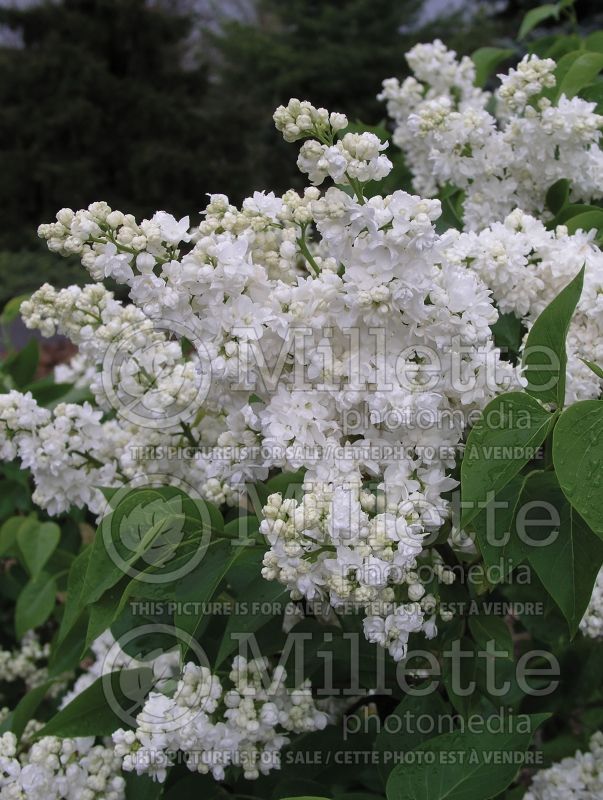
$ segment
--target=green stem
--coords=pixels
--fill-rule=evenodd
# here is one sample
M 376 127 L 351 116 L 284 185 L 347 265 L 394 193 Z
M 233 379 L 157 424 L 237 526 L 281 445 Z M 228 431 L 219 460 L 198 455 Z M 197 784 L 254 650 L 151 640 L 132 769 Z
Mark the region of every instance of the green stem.
M 363 193 L 362 184 L 359 180 L 352 178 L 346 173 L 346 176 L 350 185 L 354 191 L 357 200 L 360 205 L 366 204 L 366 200 Z
M 180 423 L 185 437 L 191 446 L 197 447 L 199 443 L 198 442 L 193 435 L 190 424 L 183 422 Z
M 301 235 L 296 239 L 300 251 L 310 266 L 314 277 L 318 276 L 320 270 L 307 245 L 305 234 L 307 225 L 305 224 L 301 226 Z
M 78 450 L 73 450 L 72 453 L 81 457 L 85 459 L 88 463 L 97 468 L 101 468 L 105 465 L 101 461 L 88 454 Z

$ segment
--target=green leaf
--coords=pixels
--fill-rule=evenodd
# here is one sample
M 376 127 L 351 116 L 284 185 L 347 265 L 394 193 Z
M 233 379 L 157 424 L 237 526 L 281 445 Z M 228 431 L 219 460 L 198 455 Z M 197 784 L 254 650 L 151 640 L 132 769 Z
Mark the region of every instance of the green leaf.
M 603 53 L 603 31 L 599 30 L 600 31 L 595 31 L 587 36 L 584 41 L 584 44 L 587 50 L 597 52 Z
M 39 349 L 38 342 L 32 338 L 27 343 L 20 351 L 9 357 L 4 361 L 3 367 L 3 371 L 9 374 L 14 381 L 17 388 L 23 388 L 32 380 L 37 369 L 39 358 Z
M 73 671 L 78 667 L 81 661 L 82 642 L 84 641 L 88 622 L 87 613 L 81 613 L 65 635 L 59 640 L 58 633 L 52 641 L 51 652 L 48 665 L 49 677 L 58 677 L 63 676 L 65 672 Z
M 565 224 L 574 217 L 580 214 L 601 210 L 596 206 L 591 205 L 584 203 L 570 203 L 561 209 L 561 210 L 550 224 L 548 225 L 553 228 L 560 224 Z
M 523 357 L 524 375 L 528 382 L 526 391 L 542 403 L 551 403 L 560 408 L 564 407 L 567 357 L 566 346 L 566 339 L 571 320 L 582 291 L 584 272 L 584 266 L 576 276 L 543 311 L 536 320 L 528 335 Z
M 593 209 L 576 215 L 572 217 L 565 223 L 568 229 L 568 233 L 574 234 L 580 229 L 586 232 L 590 232 L 593 228 L 599 231 L 603 228 L 603 209 Z
M 450 650 L 450 657 L 445 658 L 442 669 L 442 683 L 445 688 L 450 702 L 459 715 L 465 719 L 473 717 L 482 716 L 484 704 L 488 702 L 477 685 L 479 661 L 477 653 L 478 647 L 470 638 L 461 636 L 457 632 L 449 642 Z M 453 648 L 457 645 L 465 657 L 455 657 Z M 463 687 L 470 687 L 464 691 Z
M 57 590 L 54 576 L 42 572 L 36 578 L 32 578 L 25 586 L 17 599 L 15 611 L 15 627 L 17 639 L 21 639 L 26 632 L 41 625 L 47 620 L 54 610 Z
M 524 730 L 525 720 L 515 721 L 502 733 L 447 733 L 431 739 L 415 748 L 415 752 L 421 752 L 427 754 L 422 758 L 418 758 L 410 763 L 397 765 L 389 776 L 386 792 L 388 800 L 486 800 L 497 795 L 510 785 L 520 766 L 511 754 L 523 754 L 529 746 L 533 733 L 548 715 L 532 715 L 530 721 L 529 730 Z
M 82 657 L 93 641 L 112 625 L 119 612 L 122 598 L 125 594 L 125 589 L 128 583 L 128 578 L 124 577 L 122 580 L 112 587 L 97 601 L 88 608 L 90 612 L 85 640 L 82 646 Z
M 565 55 L 575 51 L 582 47 L 582 39 L 577 35 L 570 35 L 564 36 L 558 34 L 547 37 L 543 37 L 534 41 L 529 50 L 535 53 L 541 57 L 551 58 L 557 62 Z M 544 40 L 549 42 L 549 46 L 546 46 L 541 52 L 538 46 Z
M 0 324 L 4 325 L 12 322 L 19 316 L 21 304 L 26 300 L 27 300 L 32 296 L 29 294 L 23 294 L 9 300 L 5 305 L 0 316 Z
M 514 55 L 514 50 L 494 47 L 482 47 L 475 51 L 471 56 L 476 68 L 475 86 L 482 87 L 485 85 L 488 78 L 500 63 Z
M 281 472 L 266 482 L 266 486 L 267 494 L 276 493 L 280 493 L 284 496 L 291 497 L 295 496 L 304 480 L 305 470 L 298 470 L 297 472 L 291 473 Z
M 553 435 L 553 460 L 557 476 L 562 490 L 569 501 L 598 536 L 603 537 L 603 505 L 601 501 L 601 491 L 603 476 L 603 402 L 596 400 L 588 400 L 574 404 L 564 411 L 559 418 Z
M 425 728 L 432 731 L 438 731 L 438 721 L 445 717 L 449 708 L 439 693 L 432 693 L 422 696 L 406 695 L 402 701 L 384 721 L 383 726 L 375 738 L 374 749 L 380 754 L 378 768 L 382 779 L 385 784 L 390 773 L 395 766 L 401 754 L 412 750 L 419 744 L 429 738 L 430 733 L 424 733 Z M 429 725 L 421 726 L 421 730 L 417 730 L 417 725 L 407 722 L 419 719 L 430 721 Z
M 461 467 L 461 488 L 463 508 L 461 524 L 465 527 L 521 469 L 527 463 L 534 458 L 536 452 L 547 436 L 552 417 L 538 402 L 528 395 L 516 392 L 498 396 L 487 405 L 480 420 L 471 430 L 467 442 Z
M 582 90 L 580 94 L 581 98 L 589 102 L 594 102 L 596 105 L 595 112 L 600 115 L 603 110 L 603 82 L 595 83 Z
M 480 551 L 487 566 L 491 583 L 507 582 L 511 572 L 524 558 L 524 554 L 517 542 L 514 529 L 515 510 L 524 481 L 524 475 L 518 474 L 502 489 L 496 495 L 492 502 L 485 507 L 473 520 L 472 524 L 476 533 Z M 498 573 L 493 575 L 493 568 L 497 569 Z M 496 576 L 496 581 L 492 580 Z
M 35 517 L 14 516 L 5 521 L 0 530 L 0 557 L 18 555 L 17 548 L 17 535 L 21 528 L 35 530 L 40 523 Z
M 36 734 L 37 738 L 45 736 L 74 737 L 101 736 L 109 736 L 117 729 L 127 727 L 124 718 L 135 716 L 144 698 L 153 685 L 153 674 L 151 669 L 144 667 L 130 670 L 123 670 L 104 675 L 99 678 L 61 710 Z
M 13 711 L 11 719 L 10 729 L 19 740 L 28 722 L 34 718 L 35 713 L 47 694 L 49 689 L 55 681 L 49 680 L 42 684 L 28 691 L 19 702 Z
M 110 496 L 109 502 L 113 510 L 102 519 L 93 544 L 93 549 L 86 575 L 83 592 L 87 603 L 94 603 L 126 575 L 138 582 L 159 583 L 173 582 L 194 568 L 200 559 L 213 532 L 223 531 L 223 519 L 218 509 L 205 501 L 189 497 L 177 487 L 150 487 L 122 490 Z
M 0 736 L 5 733 L 11 730 L 13 712 L 9 712 L 3 719 L 0 725 Z
M 508 313 L 500 315 L 497 321 L 491 327 L 492 332 L 496 346 L 499 347 L 504 354 L 509 354 L 516 357 L 520 350 L 522 338 L 522 321 L 512 313 Z
M 73 388 L 73 384 L 63 383 L 47 382 L 45 378 L 41 380 L 28 384 L 27 389 L 32 395 L 39 405 L 47 407 L 56 404 L 56 402 L 66 397 L 70 393 Z
M 532 472 L 526 479 L 517 508 L 517 531 L 528 560 L 546 589 L 566 618 L 572 635 L 576 633 L 591 596 L 596 577 L 603 560 L 603 543 L 592 531 L 572 506 L 568 503 L 554 474 L 549 471 Z
M 235 542 L 252 544 L 263 538 L 259 535 L 259 527 L 260 523 L 257 517 L 253 515 L 247 515 L 245 516 L 239 516 L 231 520 L 224 525 L 224 535 Z
M 45 522 L 35 525 L 22 525 L 17 532 L 17 543 L 22 554 L 25 565 L 28 571 L 33 578 L 37 577 L 58 545 L 61 535 L 59 526 L 51 522 Z
M 186 602 L 191 604 L 191 610 L 176 615 L 174 621 L 176 627 L 180 630 L 191 635 L 191 639 L 195 637 L 206 615 L 206 610 L 202 607 L 211 600 L 229 570 L 239 556 L 244 552 L 246 548 L 233 546 L 232 542 L 228 540 L 216 540 L 207 546 L 205 554 L 198 565 L 177 584 L 176 591 L 176 598 L 182 605 L 182 609 L 186 608 Z M 188 650 L 188 646 L 183 646 L 183 658 Z
M 584 52 L 575 59 L 562 79 L 558 84 L 557 89 L 557 97 L 564 95 L 569 98 L 576 96 L 583 88 L 592 83 L 603 67 L 603 54 L 595 52 Z
M 205 774 L 195 773 L 193 774 L 188 774 L 165 788 L 162 797 L 166 800 L 200 800 L 200 796 L 205 800 L 214 800 L 215 797 L 219 800 L 236 800 L 236 795 L 232 795 L 216 782 L 210 774 Z M 138 780 L 138 776 L 134 773 L 129 773 L 134 781 Z M 146 795 L 141 796 L 146 800 Z M 126 800 L 130 800 L 129 794 Z
M 140 775 L 135 772 L 126 772 L 124 776 L 126 784 L 126 789 L 125 794 L 126 800 L 155 800 L 164 796 L 164 785 L 155 780 L 148 774 L 141 773 Z M 207 795 L 204 795 L 204 800 L 206 800 Z M 225 798 L 227 793 L 224 793 Z
M 555 215 L 559 214 L 567 203 L 569 198 L 570 181 L 564 178 L 557 181 L 550 186 L 546 194 L 545 203 L 547 208 Z
M 268 581 L 258 575 L 251 586 L 246 587 L 245 592 L 238 602 L 238 607 L 236 611 L 229 615 L 214 666 L 219 667 L 229 655 L 239 647 L 239 640 L 234 638 L 232 634 L 248 634 L 255 633 L 277 615 L 282 616 L 283 610 L 289 599 L 289 591 L 281 584 L 276 581 Z M 276 604 L 277 610 L 273 610 Z
M 602 368 L 593 362 L 586 359 L 580 358 L 580 359 L 595 375 L 601 379 L 603 379 L 603 368 Z
M 182 499 L 178 497 L 166 498 L 161 491 L 151 488 L 133 489 L 118 503 L 118 507 L 102 519 L 94 540 L 85 579 L 83 591 L 87 604 L 99 600 L 105 592 L 121 580 L 124 574 L 136 575 L 137 571 L 135 566 L 143 557 L 146 561 L 145 567 L 172 554 L 182 538 L 185 519 L 183 512 Z
M 557 4 L 545 4 L 529 11 L 523 18 L 518 34 L 518 39 L 521 40 L 532 30 L 542 22 L 553 17 L 557 19 L 559 15 L 559 8 Z
M 508 627 L 502 618 L 492 615 L 481 614 L 479 615 L 469 615 L 468 622 L 470 631 L 477 644 L 485 648 L 489 642 L 494 642 L 497 651 L 507 653 L 506 657 L 513 661 L 513 643 L 511 633 Z
M 86 600 L 83 592 L 85 579 L 92 550 L 91 545 L 86 548 L 76 557 L 71 566 L 68 577 L 67 586 L 67 597 L 57 638 L 57 645 L 64 640 L 75 625 L 82 613 L 86 605 Z

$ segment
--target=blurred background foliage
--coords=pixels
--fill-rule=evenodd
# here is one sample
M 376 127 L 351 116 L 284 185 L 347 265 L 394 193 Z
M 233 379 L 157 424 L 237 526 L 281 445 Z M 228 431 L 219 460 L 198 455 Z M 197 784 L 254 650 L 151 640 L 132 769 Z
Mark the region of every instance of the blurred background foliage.
M 284 144 L 274 130 L 271 117 L 274 108 L 294 95 L 345 113 L 372 126 L 383 121 L 384 109 L 375 98 L 384 77 L 406 75 L 405 52 L 416 42 L 439 37 L 460 53 L 470 53 L 484 44 L 511 46 L 523 14 L 541 0 L 218 0 L 0 0 L 0 307 L 12 296 L 33 290 L 46 280 L 60 287 L 87 277 L 80 265 L 48 254 L 35 236 L 38 223 L 51 220 L 62 206 L 84 207 L 97 198 L 140 218 L 162 208 L 178 215 L 195 214 L 204 206 L 206 192 L 223 192 L 237 203 L 255 189 L 281 190 L 302 184 L 295 165 L 297 148 Z M 602 13 L 600 0 L 577 0 L 580 25 L 595 26 Z

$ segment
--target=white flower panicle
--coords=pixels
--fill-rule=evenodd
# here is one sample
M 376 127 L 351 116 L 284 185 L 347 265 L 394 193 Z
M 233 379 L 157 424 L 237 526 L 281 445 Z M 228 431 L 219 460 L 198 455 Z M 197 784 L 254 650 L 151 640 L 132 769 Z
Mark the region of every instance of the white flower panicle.
M 599 571 L 590 601 L 583 617 L 580 623 L 580 629 L 583 634 L 590 638 L 599 639 L 603 637 L 603 568 Z
M 78 504 L 101 514 L 105 504 L 98 487 L 145 484 L 154 474 L 169 475 L 212 502 L 239 505 L 247 484 L 266 480 L 272 471 L 305 471 L 303 491 L 295 500 L 271 495 L 261 528 L 267 542 L 263 576 L 280 581 L 297 597 L 325 601 L 337 610 L 352 604 L 366 614 L 365 635 L 402 659 L 411 632 L 433 637 L 442 619 L 437 588 L 452 577 L 428 543 L 450 514 L 446 494 L 457 485 L 450 475 L 468 423 L 498 392 L 519 386 L 516 372 L 494 346 L 491 327 L 498 317 L 490 289 L 502 311 L 515 310 L 528 324 L 587 259 L 587 286 L 569 344 L 582 333 L 581 325 L 596 326 L 598 251 L 587 235 L 548 230 L 520 212 L 479 234 L 436 233 L 441 203 L 399 191 L 365 199 L 363 185 L 380 174 L 383 144 L 373 134 L 345 133 L 346 118 L 295 100 L 275 112 L 276 124 L 288 141 L 303 139 L 316 173 L 350 183 L 355 196 L 337 187 L 286 192 L 283 197 L 257 192 L 237 209 L 224 195 L 212 195 L 197 227 L 161 211 L 143 223 L 100 202 L 76 212 L 64 209 L 40 232 L 57 252 L 79 252 L 94 281 L 110 276 L 128 287 L 131 303 L 125 306 L 100 284 L 57 291 L 46 285 L 22 306 L 26 323 L 48 335 L 60 331 L 79 345 L 78 374 L 90 374 L 95 406 L 60 404 L 51 412 L 39 409 L 31 397 L 12 392 L 0 407 L 6 457 L 20 457 L 36 481 L 36 500 L 54 514 Z M 465 132 L 459 116 L 458 145 L 467 134 L 480 141 L 486 95 L 473 86 L 474 67 L 437 44 L 416 48 L 409 57 L 420 78 L 437 71 L 437 84 L 415 111 L 448 126 L 450 114 L 473 115 L 473 133 Z M 567 383 L 576 393 L 599 382 L 574 368 L 581 381 Z M 428 592 L 416 576 L 424 564 L 437 575 Z M 422 87 L 415 78 L 401 92 L 418 100 Z M 169 451 L 188 447 L 189 456 L 169 459 Z M 600 362 L 589 344 L 577 354 Z M 527 87 L 537 80 L 522 68 Z M 508 262 L 512 280 L 499 266 Z M 522 292 L 522 279 L 534 286 Z
M 75 800 L 82 797 L 86 800 L 125 800 L 125 782 L 121 770 L 121 759 L 108 740 L 105 744 L 97 744 L 94 737 L 64 738 L 48 736 L 33 741 L 33 737 L 44 725 L 33 720 L 28 723 L 19 744 L 13 732 L 0 735 L 0 800 Z M 144 666 L 152 668 L 155 678 L 155 687 L 159 689 L 179 673 L 179 655 L 177 651 L 170 651 L 143 662 L 130 658 L 119 646 L 109 630 L 93 641 L 91 648 L 94 659 L 61 700 L 60 709 L 64 708 L 102 675 L 122 669 Z M 3 680 L 23 679 L 29 689 L 39 685 L 46 679 L 47 671 L 36 663 L 47 658 L 49 647 L 41 645 L 34 633 L 28 633 L 22 642 L 20 651 L 9 653 L 0 650 L 0 664 Z
M 238 655 L 232 663 L 229 679 L 232 686 L 225 691 L 219 679 L 206 668 L 187 662 L 172 698 L 157 692 L 151 693 L 137 718 L 137 728 L 133 731 L 118 730 L 113 735 L 115 752 L 122 760 L 123 770 L 149 775 L 163 783 L 176 752 L 181 752 L 189 770 L 204 774 L 210 773 L 216 780 L 224 780 L 226 768 L 232 765 L 242 767 L 245 779 L 254 779 L 280 766 L 279 756 L 281 748 L 288 743 L 287 733 L 310 732 L 324 728 L 329 720 L 328 715 L 316 708 L 308 682 L 293 690 L 285 688 L 286 672 L 281 666 L 271 670 L 266 660 L 248 660 Z
M 501 82 L 497 95 L 503 106 L 511 112 L 523 111 L 531 98 L 542 93 L 543 89 L 552 88 L 557 84 L 554 73 L 557 64 L 551 59 L 542 59 L 533 54 L 524 57 L 519 63 L 516 69 L 510 69 L 507 75 L 502 74 L 498 76 Z
M 47 661 L 50 650 L 50 645 L 41 643 L 37 634 L 33 631 L 28 631 L 20 641 L 18 647 L 10 650 L 0 650 L 0 674 L 2 682 L 10 683 L 19 680 L 23 681 L 28 690 L 40 685 L 47 679 Z
M 53 515 L 66 511 L 72 504 L 89 507 L 92 512 L 99 512 L 104 506 L 102 495 L 97 487 L 115 484 L 117 465 L 114 456 L 114 445 L 125 445 L 124 436 L 115 422 L 101 423 L 102 412 L 85 403 L 81 405 L 60 403 L 51 412 L 38 407 L 30 393 L 23 394 L 13 391 L 5 395 L 0 395 L 0 429 L 5 437 L 2 449 L 3 457 L 20 458 L 23 467 L 30 469 L 36 485 L 32 500 Z
M 360 608 L 366 612 L 364 631 L 368 640 L 386 647 L 397 661 L 405 656 L 409 633 L 423 631 L 429 639 L 436 635 L 435 615 L 437 604 L 433 595 L 427 594 L 416 570 L 422 552 L 425 530 L 439 527 L 441 510 L 432 507 L 424 494 L 421 506 L 417 504 L 419 493 L 415 493 L 414 502 L 394 497 L 389 502 L 362 489 L 359 482 L 347 485 L 306 484 L 302 500 L 283 499 L 281 494 L 272 494 L 264 508 L 261 529 L 271 546 L 264 558 L 263 576 L 270 580 L 277 579 L 286 585 L 294 599 L 327 600 L 335 609 Z M 437 561 L 437 553 L 431 551 L 420 560 L 432 568 L 427 572 L 443 583 L 451 583 L 455 575 Z M 430 513 L 438 514 L 437 521 L 429 519 Z M 383 513 L 376 513 L 380 505 Z
M 343 114 L 335 112 L 330 113 L 324 108 L 316 108 L 309 102 L 291 98 L 286 107 L 280 105 L 274 113 L 273 117 L 276 128 L 287 142 L 292 142 L 310 137 L 322 139 L 348 127 L 348 118 Z
M 437 600 L 426 599 L 414 573 L 418 559 L 432 559 L 423 543 L 446 519 L 449 507 L 443 495 L 456 485 L 448 475 L 470 416 L 517 379 L 494 346 L 489 326 L 498 318 L 488 291 L 476 275 L 447 255 L 455 236 L 435 233 L 441 204 L 399 191 L 365 200 L 361 186 L 380 171 L 382 145 L 373 134 L 348 133 L 334 142 L 346 119 L 294 101 L 275 115 L 287 138 L 302 138 L 321 147 L 340 149 L 356 198 L 335 187 L 286 193 L 282 198 L 257 192 L 237 209 L 222 195 L 211 196 L 200 226 L 192 229 L 163 212 L 142 223 L 99 202 L 78 213 L 63 209 L 54 224 L 40 228 L 54 250 L 72 253 L 76 247 L 93 279 L 109 276 L 129 287 L 131 304 L 124 306 L 100 285 L 57 291 L 46 285 L 22 306 L 25 322 L 48 335 L 60 331 L 79 345 L 82 369 L 95 371 L 90 387 L 97 407 L 61 405 L 46 413 L 17 396 L 10 401 L 29 405 L 24 425 L 13 425 L 13 405 L 5 416 L 11 457 L 17 454 L 33 472 L 37 501 L 56 514 L 74 504 L 101 513 L 104 506 L 98 487 L 145 481 L 156 472 L 174 476 L 211 501 L 238 504 L 244 483 L 265 480 L 271 470 L 306 470 L 306 496 L 293 516 L 276 519 L 269 508 L 262 528 L 269 544 L 264 575 L 281 581 L 297 596 L 324 598 L 336 608 L 351 602 L 367 612 L 366 635 L 402 657 L 410 631 L 434 636 Z M 141 458 L 135 453 L 193 445 L 191 459 Z M 195 343 L 193 353 L 185 353 L 183 340 Z M 377 633 L 381 619 L 388 632 Z
M 555 87 L 555 61 L 531 55 L 526 57 L 506 75 L 499 75 L 501 85 L 497 93 L 495 115 L 488 110 L 489 94 L 473 86 L 475 71 L 467 56 L 457 62 L 455 51 L 448 51 L 440 41 L 430 44 L 418 45 L 407 54 L 407 60 L 414 74 L 401 84 L 395 79 L 386 79 L 379 98 L 387 102 L 388 112 L 396 124 L 393 140 L 405 153 L 415 189 L 423 195 L 432 196 L 449 184 L 464 191 L 464 224 L 466 229 L 478 231 L 495 221 L 500 221 L 516 208 L 547 218 L 545 200 L 547 190 L 562 177 L 571 180 L 571 202 L 589 202 L 603 197 L 603 154 L 599 146 L 603 117 L 595 113 L 596 104 L 562 94 L 553 102 L 546 94 Z
M 336 184 L 353 184 L 383 179 L 390 172 L 393 166 L 390 160 L 380 153 L 387 147 L 387 143 L 382 143 L 374 133 L 345 133 L 339 141 L 335 140 L 336 134 L 348 126 L 348 121 L 344 114 L 330 113 L 325 109 L 317 109 L 308 102 L 291 99 L 286 107 L 281 105 L 274 113 L 275 124 L 285 140 L 289 142 L 306 139 L 301 148 L 297 164 L 300 170 L 307 174 L 313 184 L 319 185 L 329 176 Z
M 462 233 L 455 241 L 448 256 L 472 269 L 491 289 L 501 313 L 514 313 L 529 328 L 544 309 L 579 272 L 584 265 L 585 271 L 583 290 L 571 322 L 567 340 L 568 362 L 568 375 L 566 387 L 566 402 L 599 397 L 603 385 L 600 379 L 581 359 L 603 364 L 603 253 L 593 241 L 593 234 L 581 231 L 569 236 L 566 226 L 561 226 L 549 231 L 540 220 L 517 210 L 500 223 L 496 222 L 477 233 Z
M 546 769 L 541 770 L 534 776 L 530 789 L 524 796 L 523 800 L 591 800 L 603 796 L 603 732 L 597 731 L 591 736 L 588 752 L 577 751 L 574 757 L 566 758 Z
M 14 733 L 8 732 L 0 735 L 0 800 L 104 800 L 125 800 L 125 782 L 120 770 L 120 760 L 111 747 L 95 745 L 93 737 L 72 739 L 45 736 L 32 743 L 27 742 L 27 730 L 19 744 Z

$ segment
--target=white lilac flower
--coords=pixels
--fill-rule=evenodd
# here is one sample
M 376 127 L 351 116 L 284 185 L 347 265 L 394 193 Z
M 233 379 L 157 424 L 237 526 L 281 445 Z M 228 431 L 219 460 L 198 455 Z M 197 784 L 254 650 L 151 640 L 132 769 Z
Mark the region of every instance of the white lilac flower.
M 548 230 L 540 220 L 516 210 L 501 222 L 495 222 L 478 233 L 468 232 L 456 237 L 448 256 L 474 271 L 489 286 L 501 312 L 515 314 L 529 328 L 542 311 L 577 274 L 584 265 L 585 271 L 583 290 L 570 326 L 567 343 L 568 356 L 567 403 L 580 399 L 597 398 L 601 392 L 602 382 L 581 359 L 586 359 L 598 363 L 603 363 L 603 253 L 594 242 L 592 233 L 581 231 L 569 236 L 566 226 L 559 226 L 554 230 Z
M 120 760 L 111 747 L 95 745 L 93 737 L 72 739 L 47 736 L 28 743 L 28 730 L 33 726 L 30 722 L 19 744 L 14 734 L 9 732 L 0 736 L 0 799 L 13 800 L 24 798 L 31 800 L 96 800 L 125 800 L 125 780 L 121 774 Z
M 407 632 L 433 636 L 441 617 L 436 589 L 434 605 L 417 575 L 423 562 L 432 565 L 438 586 L 451 578 L 425 543 L 450 515 L 446 494 L 457 485 L 450 475 L 471 416 L 499 392 L 520 385 L 514 369 L 501 359 L 490 332 L 499 309 L 517 313 L 529 325 L 586 260 L 585 288 L 569 338 L 569 351 L 599 363 L 599 281 L 601 254 L 588 234 L 547 231 L 542 223 L 518 211 L 478 233 L 436 232 L 441 203 L 401 191 L 364 199 L 363 183 L 386 173 L 382 144 L 374 134 L 345 133 L 346 118 L 294 99 L 275 113 L 276 124 L 288 141 L 303 140 L 301 155 L 316 182 L 325 177 L 352 184 L 353 194 L 333 186 L 275 195 L 257 192 L 238 209 L 223 195 L 212 195 L 197 228 L 162 213 L 141 222 L 100 202 L 76 212 L 65 209 L 39 231 L 54 251 L 79 254 L 94 280 L 103 280 L 108 259 L 124 256 L 114 274 L 130 288 L 130 304 L 119 303 L 101 284 L 56 291 L 46 284 L 22 307 L 27 324 L 49 335 L 59 330 L 79 346 L 78 374 L 89 374 L 95 407 L 60 404 L 49 413 L 13 394 L 6 403 L 7 454 L 33 469 L 37 501 L 56 514 L 74 504 L 102 512 L 101 486 L 117 486 L 166 474 L 213 502 L 239 505 L 247 484 L 267 480 L 272 470 L 305 471 L 297 497 L 270 496 L 260 526 L 268 544 L 262 571 L 266 579 L 282 581 L 296 599 L 325 600 L 335 609 L 358 608 L 371 620 L 366 634 L 402 657 Z M 401 87 L 386 83 L 387 99 L 418 135 L 433 136 L 446 149 L 449 138 L 469 181 L 484 141 L 502 134 L 485 108 L 487 95 L 473 86 L 474 67 L 437 44 L 415 48 L 408 57 L 417 76 Z M 558 125 L 543 106 L 539 120 L 573 142 L 573 115 L 581 113 L 581 146 L 596 142 L 598 128 L 589 111 L 574 100 L 554 106 L 568 124 Z M 570 360 L 569 398 L 597 395 L 599 380 L 574 356 Z M 546 89 L 549 72 L 532 60 L 521 72 L 525 91 L 533 91 L 532 69 Z M 169 459 L 169 450 L 193 445 L 191 457 Z M 26 409 L 23 428 L 14 428 L 15 407 Z M 418 612 L 404 621 L 397 609 L 413 606 Z M 508 126 L 500 153 L 514 146 Z M 429 74 L 436 83 L 424 93 L 422 83 Z M 435 176 L 430 160 L 425 162 L 426 181 Z M 497 215 L 484 203 L 489 220 Z
M 50 644 L 42 644 L 34 631 L 28 631 L 20 641 L 17 647 L 10 650 L 0 650 L 0 672 L 3 682 L 11 682 L 22 679 L 28 689 L 41 685 L 47 679 L 47 661 L 50 650 Z
M 577 751 L 575 756 L 566 758 L 539 772 L 534 776 L 529 790 L 524 796 L 523 800 L 592 800 L 603 795 L 603 732 L 597 731 L 592 735 L 589 745 L 589 750 L 585 752 Z
M 413 72 L 401 85 L 395 78 L 385 80 L 379 98 L 386 101 L 388 112 L 396 124 L 393 140 L 405 153 L 416 191 L 430 197 L 449 184 L 464 191 L 463 214 L 465 229 L 478 231 L 496 221 L 500 221 L 516 208 L 544 217 L 551 216 L 545 207 L 546 191 L 557 181 L 565 177 L 571 182 L 571 202 L 590 202 L 603 197 L 603 154 L 599 145 L 603 117 L 595 112 L 596 104 L 562 94 L 553 104 L 546 93 L 555 85 L 555 61 L 531 55 L 526 57 L 506 75 L 499 75 L 502 84 L 496 94 L 496 109 L 491 113 L 490 95 L 474 87 L 475 68 L 468 57 L 457 60 L 455 51 L 448 51 L 440 41 L 418 45 L 405 56 Z
M 598 639 L 603 637 L 603 569 L 601 569 L 598 574 L 597 578 L 590 601 L 583 617 L 580 623 L 580 630 L 585 636 Z
M 133 731 L 118 730 L 113 734 L 114 750 L 124 770 L 149 775 L 159 782 L 164 781 L 173 756 L 178 750 L 182 753 L 189 770 L 203 774 L 210 773 L 217 780 L 224 780 L 226 768 L 231 765 L 242 766 L 245 778 L 254 779 L 280 766 L 280 749 L 290 741 L 286 734 L 316 731 L 325 728 L 330 716 L 315 705 L 308 682 L 296 689 L 285 688 L 286 672 L 281 666 L 271 670 L 266 660 L 248 660 L 238 655 L 233 661 L 229 676 L 230 688 L 224 689 L 220 680 L 206 668 L 189 663 L 185 665 L 172 698 L 156 692 L 150 694 L 137 718 L 137 728 Z

